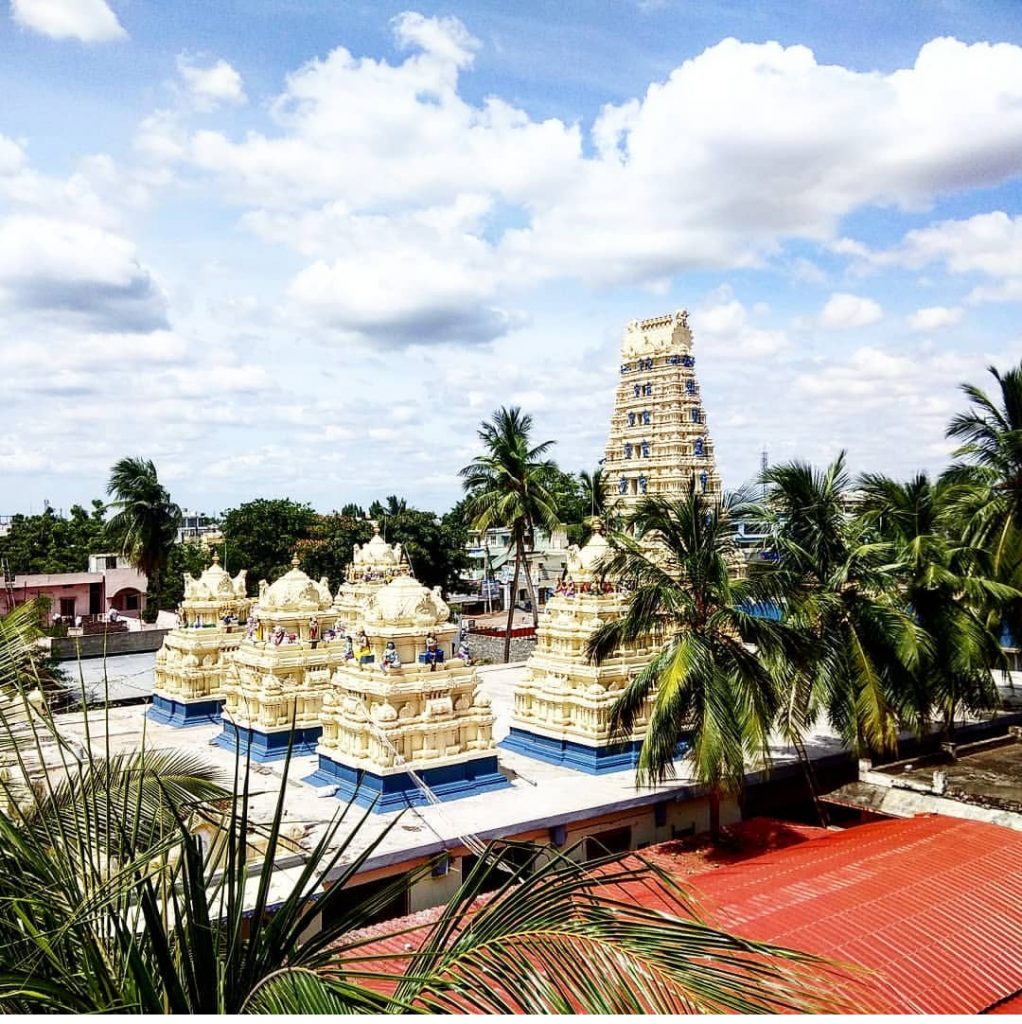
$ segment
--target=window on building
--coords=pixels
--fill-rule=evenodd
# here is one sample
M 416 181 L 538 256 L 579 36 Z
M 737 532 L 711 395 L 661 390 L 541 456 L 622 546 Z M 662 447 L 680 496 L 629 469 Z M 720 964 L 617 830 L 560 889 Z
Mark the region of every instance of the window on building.
M 73 598 L 59 598 L 59 613 L 61 617 L 67 617 L 74 618 L 75 614 L 76 600 Z
M 117 569 L 117 556 L 107 556 L 105 559 L 105 569 Z
M 127 592 L 125 599 L 125 610 L 138 610 L 140 605 L 140 595 L 137 591 Z
M 396 875 L 360 885 L 344 887 L 348 897 L 335 900 L 332 910 L 323 914 L 323 925 L 328 926 L 358 902 L 380 896 L 400 877 Z M 407 915 L 409 911 L 408 889 L 398 892 L 363 922 L 368 925 Z
M 610 829 L 585 837 L 585 857 L 587 861 L 611 854 L 619 854 L 628 852 L 632 846 L 632 830 L 630 826 Z

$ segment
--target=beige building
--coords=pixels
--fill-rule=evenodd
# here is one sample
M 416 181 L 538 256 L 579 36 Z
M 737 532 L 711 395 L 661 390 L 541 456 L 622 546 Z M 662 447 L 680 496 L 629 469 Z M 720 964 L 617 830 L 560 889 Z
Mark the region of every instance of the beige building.
M 500 746 L 537 759 L 594 774 L 634 767 L 647 720 L 642 717 L 630 737 L 611 739 L 610 709 L 628 683 L 649 662 L 654 649 L 642 644 L 620 649 L 600 665 L 588 664 L 585 651 L 589 636 L 604 623 L 621 618 L 627 610 L 628 597 L 614 584 L 600 579 L 600 565 L 609 547 L 598 522 L 588 543 L 580 550 L 573 544 L 567 555 L 567 586 L 551 599 L 537 629 L 537 644 L 514 691 L 514 708 L 509 733 Z
M 622 342 L 620 374 L 612 416 L 604 466 L 611 500 L 619 500 L 622 511 L 630 511 L 645 494 L 680 495 L 686 492 L 694 478 L 697 489 L 709 494 L 719 493 L 720 483 L 692 354 L 693 342 L 685 310 L 674 314 L 628 323 Z
M 312 753 L 321 732 L 320 715 L 323 697 L 335 668 L 344 659 L 345 645 L 343 638 L 326 639 L 337 618 L 327 580 L 313 581 L 299 568 L 297 556 L 293 557 L 292 568 L 271 586 L 261 580 L 254 622 L 229 661 L 223 684 L 225 703 L 222 713 L 223 731 L 217 739 L 218 746 L 249 751 L 253 760 L 265 761 L 285 756 L 293 726 L 295 753 Z
M 241 644 L 252 602 L 246 595 L 245 569 L 232 579 L 220 564 L 219 557 L 215 551 L 210 565 L 197 579 L 186 573 L 184 577 L 184 597 L 178 611 L 179 626 L 168 633 L 156 655 L 154 693 L 148 716 L 154 721 L 175 726 L 187 726 L 219 720 L 223 693 L 223 680 L 229 655 Z
M 481 693 L 476 671 L 450 652 L 457 632 L 438 588 L 431 591 L 409 576 L 398 576 L 370 596 L 363 618 L 368 656 L 346 660 L 335 671 L 324 699 L 318 770 L 306 781 L 337 787 L 337 795 L 383 812 L 433 799 L 446 800 L 508 786 L 507 780 L 498 772 L 490 699 Z

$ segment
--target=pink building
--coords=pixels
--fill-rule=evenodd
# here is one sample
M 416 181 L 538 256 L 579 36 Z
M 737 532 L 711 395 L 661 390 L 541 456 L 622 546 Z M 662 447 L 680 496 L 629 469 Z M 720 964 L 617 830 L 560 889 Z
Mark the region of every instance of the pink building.
M 117 555 L 104 553 L 89 556 L 89 571 L 77 573 L 18 575 L 5 584 L 0 595 L 0 612 L 6 612 L 17 606 L 41 596 L 50 600 L 50 618 L 60 617 L 73 622 L 80 615 L 107 615 L 112 608 L 127 617 L 138 618 L 145 606 L 147 578 L 130 565 L 127 559 Z

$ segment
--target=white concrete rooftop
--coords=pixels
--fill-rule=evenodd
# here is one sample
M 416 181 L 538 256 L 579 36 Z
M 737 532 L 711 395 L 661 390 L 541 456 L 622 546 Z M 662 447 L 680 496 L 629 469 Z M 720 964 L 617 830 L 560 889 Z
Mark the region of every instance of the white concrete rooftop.
M 654 787 L 637 787 L 632 770 L 594 776 L 498 749 L 499 763 L 512 782 L 508 788 L 431 805 L 372 815 L 373 822 L 353 841 L 352 856 L 375 840 L 386 825 L 394 825 L 362 869 L 367 871 L 413 861 L 465 846 L 464 837 L 476 837 L 483 842 L 583 820 L 666 799 L 686 800 L 700 793 L 684 760 L 677 762 L 677 779 Z M 103 723 L 108 720 L 110 753 L 131 752 L 140 748 L 144 734 L 147 749 L 174 748 L 195 751 L 222 770 L 227 785 L 235 776 L 236 754 L 212 744 L 221 727 L 212 725 L 177 728 L 156 724 L 145 718 L 145 704 L 88 713 L 94 749 L 101 752 Z M 286 824 L 304 831 L 300 846 L 310 848 L 330 820 L 345 807 L 340 800 L 301 780 L 315 770 L 318 761 L 313 755 L 293 758 L 286 782 Z M 523 663 L 479 668 L 481 686 L 491 696 L 496 719 L 493 737 L 498 741 L 508 734 L 514 686 L 525 667 Z M 250 818 L 254 823 L 270 821 L 283 777 L 283 760 L 264 764 L 250 763 Z M 805 741 L 813 760 L 842 752 L 842 743 L 823 723 Z M 81 711 L 57 716 L 58 728 L 67 739 L 85 743 L 85 721 Z M 771 747 L 771 767 L 796 763 L 795 751 L 778 739 Z M 281 888 L 289 884 L 287 869 L 300 864 L 300 854 L 278 857 Z M 364 812 L 352 806 L 338 835 L 348 835 Z M 760 774 L 751 765 L 750 774 Z

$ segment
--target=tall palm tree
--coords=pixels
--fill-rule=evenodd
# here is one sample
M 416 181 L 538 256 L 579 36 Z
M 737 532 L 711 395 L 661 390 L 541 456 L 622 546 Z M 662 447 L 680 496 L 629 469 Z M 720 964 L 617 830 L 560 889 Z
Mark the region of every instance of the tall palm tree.
M 534 625 L 538 625 L 538 600 L 527 556 L 534 546 L 535 531 L 537 524 L 552 530 L 558 523 L 555 502 L 543 482 L 543 476 L 550 470 L 550 462 L 543 458 L 555 442 L 547 441 L 533 446 L 531 440 L 532 418 L 517 407 L 508 408 L 501 407 L 477 430 L 486 452 L 460 471 L 468 498 L 468 511 L 473 529 L 484 531 L 494 525 L 508 528 L 515 551 L 515 567 L 508 612 L 504 657 L 506 663 L 509 659 L 513 618 L 519 575 L 523 567 L 531 600 Z
M 719 839 L 721 797 L 742 792 L 748 758 L 767 762 L 769 730 L 778 706 L 778 692 L 770 659 L 782 659 L 797 646 L 798 636 L 784 624 L 752 616 L 751 608 L 767 596 L 763 576 L 736 580 L 730 570 L 736 555 L 729 520 L 736 502 L 731 497 L 707 498 L 693 484 L 684 498 L 672 501 L 658 495 L 643 499 L 626 521 L 627 532 L 611 536 L 612 552 L 603 571 L 634 590 L 625 617 L 600 626 L 588 640 L 588 659 L 598 663 L 626 645 L 651 638 L 660 649 L 648 666 L 633 679 L 612 708 L 612 728 L 620 735 L 628 735 L 652 698 L 647 729 L 638 757 L 638 780 L 657 782 L 674 775 L 674 759 L 679 739 L 688 733 L 691 745 L 687 754 L 697 778 L 708 786 L 712 836 Z
M 947 435 L 963 442 L 953 455 L 959 460 L 947 472 L 948 479 L 967 485 L 959 494 L 957 502 L 961 523 L 975 541 L 986 546 L 991 554 L 991 575 L 998 581 L 1022 589 L 1022 367 L 1021 363 L 1002 374 L 996 367 L 988 367 L 1001 392 L 994 399 L 974 384 L 962 384 L 962 390 L 972 402 L 972 408 L 953 417 L 947 428 Z M 1016 635 L 1022 637 L 1022 599 L 1009 602 L 1006 615 Z
M 136 568 L 148 577 L 147 617 L 151 622 L 159 611 L 163 572 L 181 520 L 181 508 L 170 499 L 169 491 L 159 483 L 156 469 L 152 461 L 138 457 L 125 457 L 113 465 L 106 492 L 115 499 L 108 506 L 118 510 L 107 524 L 109 534 L 125 556 L 131 559 Z
M 766 503 L 755 515 L 769 526 L 768 545 L 780 555 L 771 580 L 781 598 L 785 620 L 810 639 L 788 682 L 779 723 L 790 742 L 797 742 L 822 710 L 852 750 L 886 752 L 896 749 L 901 697 L 912 684 L 926 638 L 904 605 L 893 566 L 885 562 L 883 546 L 872 543 L 865 524 L 850 512 L 847 499 L 852 486 L 842 454 L 822 471 L 798 461 L 770 467 L 763 477 L 769 488 Z
M 18 804 L 14 814 L 0 813 L 0 1005 L 14 1013 L 327 1013 L 478 1010 L 485 1012 L 738 1012 L 835 1009 L 835 1001 L 817 995 L 835 975 L 815 958 L 732 937 L 699 921 L 676 884 L 642 860 L 581 865 L 554 850 L 545 851 L 546 865 L 516 861 L 491 899 L 480 907 L 476 900 L 489 887 L 497 863 L 510 861 L 501 846 L 491 846 L 421 944 L 412 949 L 402 923 L 368 937 L 359 931 L 436 864 L 431 862 L 366 898 L 346 889 L 397 821 L 370 833 L 372 816 L 343 806 L 306 850 L 284 838 L 289 751 L 271 820 L 257 823 L 251 818 L 250 766 L 238 757 L 233 780 L 187 753 L 141 748 L 129 755 L 104 755 L 109 740 L 98 714 L 84 747 L 67 743 L 53 717 L 33 709 L 22 683 L 31 644 L 20 619 L 0 633 L 0 695 L 21 698 L 27 713 L 11 721 L 9 701 L 0 703 L 0 753 L 14 766 L 28 749 L 48 759 L 48 771 L 36 772 L 31 786 L 17 791 L 0 772 L 0 794 Z M 626 899 L 638 887 L 655 891 L 655 911 Z M 407 952 L 387 956 L 372 940 L 398 942 Z
M 928 638 L 913 675 L 916 683 L 905 696 L 903 715 L 914 720 L 918 731 L 926 728 L 934 708 L 940 715 L 945 738 L 950 740 L 957 712 L 986 710 L 997 706 L 998 698 L 992 670 L 1004 661 L 996 634 L 991 630 L 986 612 L 1022 594 L 987 577 L 987 552 L 964 538 L 956 520 L 956 497 L 962 486 L 945 480 L 933 483 L 922 473 L 903 484 L 878 474 L 864 474 L 860 482 L 861 495 L 860 512 L 865 523 L 872 525 L 884 546 L 883 558 L 896 567 L 905 601 Z

